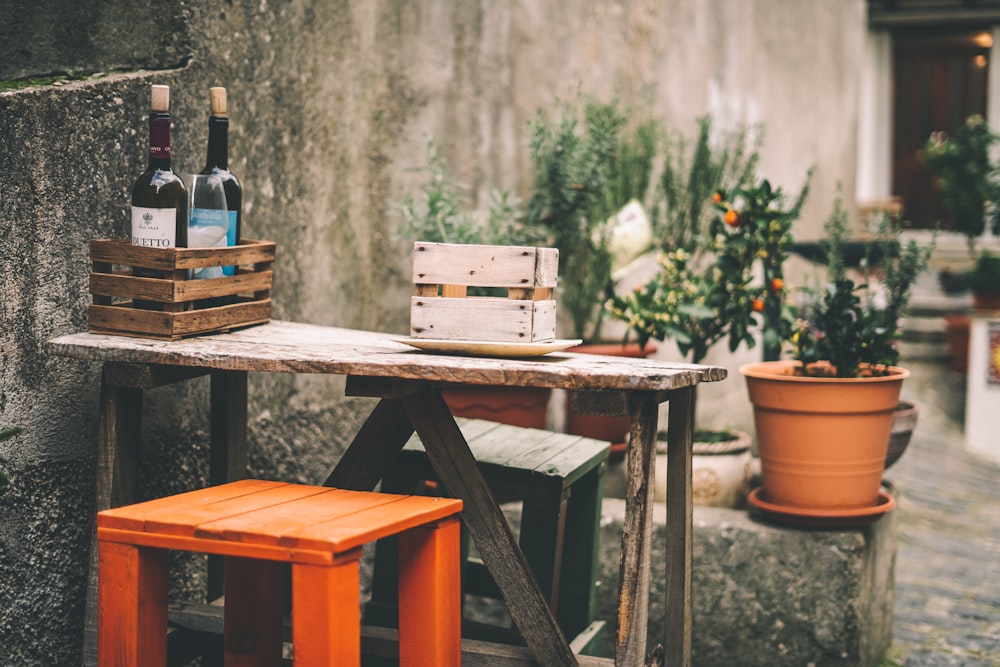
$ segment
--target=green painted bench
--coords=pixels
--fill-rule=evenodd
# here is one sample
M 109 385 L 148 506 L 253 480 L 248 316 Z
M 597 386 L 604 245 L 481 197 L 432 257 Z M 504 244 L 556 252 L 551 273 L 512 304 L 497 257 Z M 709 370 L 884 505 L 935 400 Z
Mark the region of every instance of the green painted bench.
M 520 502 L 522 506 L 518 542 L 565 636 L 571 640 L 588 629 L 595 619 L 601 506 L 609 449 L 609 443 L 564 433 L 506 425 L 490 421 L 457 419 L 484 477 L 499 503 Z M 412 436 L 381 483 L 383 492 L 404 493 L 422 492 L 448 495 L 447 489 L 441 488 L 418 437 Z M 391 537 L 377 543 L 371 598 L 365 609 L 365 623 L 390 627 L 395 624 L 396 600 L 395 552 Z M 470 595 L 501 599 L 496 586 L 480 560 L 468 548 L 469 540 L 464 540 L 463 563 L 463 597 Z M 463 623 L 463 636 L 484 640 L 518 642 L 517 631 L 498 623 L 473 622 L 467 619 Z

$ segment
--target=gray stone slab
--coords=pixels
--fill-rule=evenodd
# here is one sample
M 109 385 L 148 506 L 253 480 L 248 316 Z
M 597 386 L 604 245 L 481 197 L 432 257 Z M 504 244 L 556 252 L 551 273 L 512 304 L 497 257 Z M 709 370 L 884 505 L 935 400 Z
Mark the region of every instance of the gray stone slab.
M 695 507 L 693 592 L 694 598 L 693 663 L 701 667 L 742 665 L 748 667 L 877 665 L 891 643 L 896 532 L 894 511 L 868 528 L 838 531 L 818 531 L 781 527 L 760 522 L 743 510 Z M 608 621 L 610 629 L 599 652 L 609 657 L 613 650 L 618 564 L 624 500 L 606 499 L 604 506 L 600 587 L 607 592 L 600 596 L 599 618 Z M 663 604 L 664 580 L 662 566 L 654 562 L 649 630 L 651 650 L 665 627 Z M 665 510 L 660 506 L 654 515 L 655 553 L 663 553 Z

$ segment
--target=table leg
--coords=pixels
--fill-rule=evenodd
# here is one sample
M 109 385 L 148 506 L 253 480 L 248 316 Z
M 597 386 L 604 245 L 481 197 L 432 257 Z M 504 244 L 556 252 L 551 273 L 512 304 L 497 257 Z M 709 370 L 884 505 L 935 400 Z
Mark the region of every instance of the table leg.
M 324 483 L 324 486 L 366 491 L 374 489 L 398 453 L 415 431 L 404 410 L 401 400 L 396 398 L 386 398 L 380 400 Z
M 691 667 L 692 628 L 692 592 L 691 588 L 693 525 L 692 459 L 695 387 L 672 391 L 669 398 L 668 435 L 666 547 L 665 664 L 670 666 Z
M 514 539 L 509 526 L 479 470 L 466 441 L 438 390 L 427 390 L 401 398 L 408 417 L 422 440 L 430 462 L 449 495 L 462 499 L 464 503 L 462 518 L 478 548 L 483 561 L 495 580 L 513 619 L 538 664 L 553 667 L 578 664 L 531 573 L 526 559 Z
M 245 478 L 247 465 L 247 371 L 212 370 L 210 378 L 210 434 L 209 485 L 217 485 Z M 224 594 L 224 561 L 221 556 L 208 556 L 207 573 L 207 600 L 212 601 Z
M 234 371 L 212 370 L 211 375 L 210 458 L 209 485 L 217 485 L 245 478 L 247 462 L 247 371 Z
M 631 397 L 629 408 L 632 417 L 627 461 L 625 512 L 622 541 L 619 587 L 618 618 L 619 623 L 616 647 L 616 665 L 645 665 L 651 567 L 654 487 L 653 480 L 658 404 L 657 395 L 644 391 Z
M 135 502 L 143 393 L 142 389 L 130 388 L 112 385 L 102 379 L 101 392 L 96 485 L 95 492 L 95 512 Z M 83 663 L 89 667 L 97 664 L 97 556 L 96 539 L 92 538 L 84 628 Z
M 109 362 L 102 370 L 96 482 L 95 487 L 95 512 L 136 502 L 138 467 L 144 390 L 168 385 L 202 376 L 210 371 L 206 369 Z M 226 459 L 232 459 L 232 453 L 242 451 L 245 468 L 246 373 L 234 373 L 227 376 L 228 382 L 219 386 L 227 386 L 228 398 L 218 402 L 227 415 L 227 425 L 218 439 L 213 416 L 213 447 L 220 444 L 228 453 Z M 96 539 L 92 539 L 90 566 L 84 625 L 83 664 L 87 667 L 96 665 L 97 633 L 97 558 Z M 243 401 L 242 412 L 233 402 Z M 239 389 L 241 382 L 238 376 L 242 376 L 242 394 Z M 239 425 L 242 418 L 242 432 Z

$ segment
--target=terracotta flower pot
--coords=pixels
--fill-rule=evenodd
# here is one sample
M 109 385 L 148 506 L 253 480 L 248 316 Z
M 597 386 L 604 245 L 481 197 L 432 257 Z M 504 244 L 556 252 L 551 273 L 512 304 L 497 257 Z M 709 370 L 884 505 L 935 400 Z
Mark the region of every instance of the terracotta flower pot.
M 909 402 L 901 401 L 893 413 L 893 424 L 889 441 L 886 459 L 884 467 L 887 469 L 899 460 L 908 446 L 917 422 L 919 410 L 917 405 Z
M 969 315 L 961 314 L 949 314 L 945 316 L 946 325 L 947 345 L 951 370 L 962 375 L 966 374 L 968 370 L 968 356 L 971 319 Z
M 981 311 L 1000 311 L 1000 292 L 995 292 L 973 291 L 972 295 L 973 301 L 973 309 Z
M 459 389 L 449 389 L 442 392 L 445 400 L 454 416 L 475 419 L 482 419 L 522 427 L 544 429 L 547 423 L 547 410 L 551 391 L 545 388 L 523 387 L 465 386 Z
M 777 361 L 744 365 L 739 371 L 744 375 L 753 409 L 764 496 L 775 505 L 823 510 L 847 510 L 877 505 L 891 429 L 903 381 L 909 372 L 893 366 L 885 377 L 842 378 L 802 376 L 795 374 L 799 362 Z

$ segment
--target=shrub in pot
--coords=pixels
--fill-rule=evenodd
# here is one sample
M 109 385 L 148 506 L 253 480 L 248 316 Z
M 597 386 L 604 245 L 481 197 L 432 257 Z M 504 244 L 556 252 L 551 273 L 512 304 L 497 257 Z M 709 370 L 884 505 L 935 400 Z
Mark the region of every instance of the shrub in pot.
M 827 281 L 815 300 L 801 307 L 790 337 L 795 360 L 751 364 L 741 367 L 754 408 L 755 429 L 762 470 L 762 494 L 766 502 L 782 507 L 817 512 L 863 512 L 878 507 L 881 481 L 895 409 L 907 370 L 898 367 L 898 322 L 906 307 L 913 282 L 927 263 L 931 250 L 912 241 L 893 254 L 887 251 L 876 275 L 859 285 L 847 275 L 841 248 L 847 234 L 847 220 L 838 198 L 833 213 L 825 226 L 828 239 Z M 898 242 L 898 230 L 886 222 L 877 230 L 877 243 L 886 247 Z
M 754 281 L 755 266 L 762 256 L 781 254 L 789 241 L 788 231 L 798 214 L 807 192 L 804 186 L 796 201 L 788 206 L 780 188 L 775 188 L 765 179 L 752 185 L 738 187 L 728 198 L 718 191 L 712 198 L 717 206 L 717 214 L 708 227 L 707 245 L 692 251 L 680 247 L 660 254 L 660 270 L 649 282 L 632 291 L 612 297 L 607 305 L 612 317 L 625 322 L 642 345 L 651 340 L 673 340 L 683 355 L 694 363 L 701 363 L 712 347 L 727 338 L 730 352 L 742 345 L 755 346 L 755 328 L 768 322 L 765 303 L 778 300 L 777 311 L 781 310 L 780 297 L 783 287 L 779 262 L 766 268 L 767 283 L 762 286 Z M 749 439 L 736 434 L 732 440 L 745 443 L 735 448 L 720 444 L 717 432 L 695 430 L 695 454 L 745 457 L 746 479 L 749 475 Z
M 950 295 L 971 291 L 975 309 L 998 309 L 1000 297 L 992 295 L 999 289 L 993 281 L 1000 278 L 990 264 L 990 254 L 976 258 L 978 240 L 989 227 L 995 235 L 1000 233 L 1000 180 L 993 154 L 1000 137 L 994 133 L 981 115 L 972 114 L 954 132 L 937 131 L 932 133 L 925 146 L 924 157 L 927 168 L 933 174 L 950 218 L 944 221 L 944 227 L 962 233 L 966 238 L 970 260 L 974 264 L 971 270 L 944 269 L 938 273 L 941 288 Z M 970 317 L 964 310 L 946 314 L 948 347 L 952 370 L 963 375 L 967 372 Z
M 612 272 L 615 262 L 613 236 L 617 215 L 632 201 L 644 202 L 649 189 L 661 131 L 656 120 L 640 121 L 632 110 L 624 108 L 616 101 L 604 102 L 589 99 L 573 104 L 566 102 L 558 105 L 554 114 L 540 109 L 530 126 L 530 151 L 534 174 L 534 183 L 526 214 L 527 225 L 545 231 L 552 245 L 560 250 L 559 303 L 571 326 L 570 337 L 581 339 L 586 343 L 602 343 L 603 303 L 612 284 Z
M 526 215 L 530 225 L 548 231 L 552 244 L 560 250 L 559 308 L 571 330 L 571 337 L 585 341 L 571 352 L 625 356 L 645 356 L 653 350 L 604 340 L 602 330 L 605 313 L 602 306 L 614 282 L 613 270 L 646 251 L 650 242 L 648 222 L 641 202 L 646 199 L 662 132 L 656 120 L 640 120 L 632 110 L 621 107 L 617 100 L 605 103 L 587 99 L 578 104 L 562 103 L 553 115 L 541 109 L 531 125 L 530 151 L 536 180 Z M 611 442 L 615 455 L 624 453 L 629 417 L 576 413 L 571 409 L 572 395 L 566 400 L 565 431 Z
M 977 258 L 973 267 L 967 275 L 967 283 L 973 294 L 973 305 L 978 310 L 1000 310 L 1000 255 L 984 250 Z

